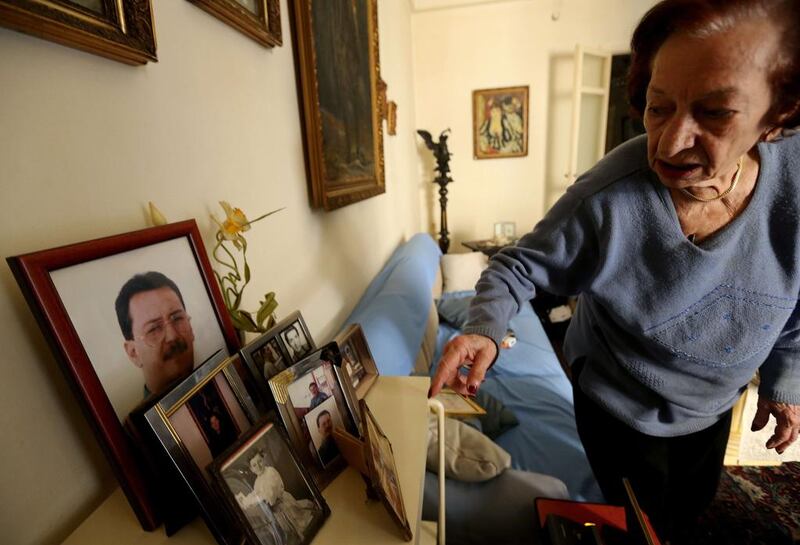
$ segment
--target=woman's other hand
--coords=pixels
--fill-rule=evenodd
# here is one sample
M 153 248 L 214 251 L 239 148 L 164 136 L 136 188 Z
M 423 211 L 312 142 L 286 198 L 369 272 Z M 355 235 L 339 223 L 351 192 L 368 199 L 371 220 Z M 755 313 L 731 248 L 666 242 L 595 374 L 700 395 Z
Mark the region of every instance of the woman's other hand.
M 446 344 L 429 392 L 429 397 L 435 396 L 446 385 L 463 395 L 474 395 L 482 382 L 486 372 L 496 358 L 498 349 L 494 341 L 488 337 L 481 335 L 468 334 L 458 336 Z M 470 368 L 468 375 L 463 374 L 459 371 L 464 365 Z
M 757 431 L 765 427 L 769 421 L 770 414 L 776 418 L 776 425 L 774 433 L 765 445 L 767 449 L 775 449 L 778 454 L 782 454 L 797 438 L 800 431 L 800 405 L 793 405 L 772 401 L 763 397 L 759 396 L 756 413 L 751 427 L 751 431 Z

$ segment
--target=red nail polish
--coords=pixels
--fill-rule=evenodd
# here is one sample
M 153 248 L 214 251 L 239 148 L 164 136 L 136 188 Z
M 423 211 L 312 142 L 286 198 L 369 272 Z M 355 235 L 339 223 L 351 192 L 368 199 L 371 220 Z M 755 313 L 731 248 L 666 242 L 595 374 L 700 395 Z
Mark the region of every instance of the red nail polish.
M 432 396 L 432 387 L 430 388 L 429 389 L 427 393 L 427 397 L 430 399 Z
M 470 384 L 468 387 L 468 391 L 471 395 L 475 395 L 477 388 L 474 384 Z

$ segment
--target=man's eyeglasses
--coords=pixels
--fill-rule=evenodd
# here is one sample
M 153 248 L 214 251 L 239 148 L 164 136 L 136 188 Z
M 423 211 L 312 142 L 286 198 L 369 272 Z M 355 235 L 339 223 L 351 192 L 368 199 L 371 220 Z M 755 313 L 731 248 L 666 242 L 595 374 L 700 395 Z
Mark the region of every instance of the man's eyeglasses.
M 143 335 L 137 338 L 151 347 L 156 347 L 162 343 L 166 335 L 166 328 L 169 323 L 177 333 L 182 334 L 188 333 L 190 329 L 190 323 L 191 317 L 184 311 L 177 311 L 169 316 L 167 320 L 161 320 L 148 322 Z

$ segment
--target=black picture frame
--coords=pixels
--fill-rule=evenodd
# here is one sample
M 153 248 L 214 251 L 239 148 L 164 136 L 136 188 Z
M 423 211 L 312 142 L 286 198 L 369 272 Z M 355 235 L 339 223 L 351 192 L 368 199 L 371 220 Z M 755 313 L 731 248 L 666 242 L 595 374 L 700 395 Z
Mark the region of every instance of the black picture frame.
M 310 474 L 304 466 L 290 442 L 288 435 L 275 414 L 271 413 L 254 426 L 209 467 L 215 487 L 225 503 L 228 513 L 249 538 L 249 542 L 256 545 L 270 545 L 284 542 L 279 540 L 282 534 L 293 532 L 299 537 L 299 545 L 309 544 L 330 514 L 330 509 Z M 275 471 L 263 477 L 273 479 L 277 475 L 288 497 L 271 497 L 272 505 L 259 495 L 258 476 L 252 477 L 256 470 L 268 471 L 263 464 L 265 459 Z M 270 517 L 282 502 L 292 502 L 291 511 L 295 513 L 294 525 L 281 524 L 276 518 Z M 262 463 L 253 464 L 251 459 L 257 455 L 262 456 Z M 312 517 L 307 523 L 302 521 L 307 513 Z M 265 533 L 273 539 L 264 538 Z M 244 459 L 250 472 L 245 468 Z M 311 507 L 316 507 L 314 514 Z

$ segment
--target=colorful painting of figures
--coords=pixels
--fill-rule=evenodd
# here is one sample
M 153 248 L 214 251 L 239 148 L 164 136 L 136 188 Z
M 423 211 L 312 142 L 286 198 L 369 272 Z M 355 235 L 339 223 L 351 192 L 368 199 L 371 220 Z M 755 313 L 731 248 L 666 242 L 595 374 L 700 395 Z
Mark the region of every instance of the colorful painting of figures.
M 528 150 L 529 86 L 519 87 L 479 90 L 473 91 L 473 111 L 474 157 L 478 159 L 518 157 L 527 156 Z

